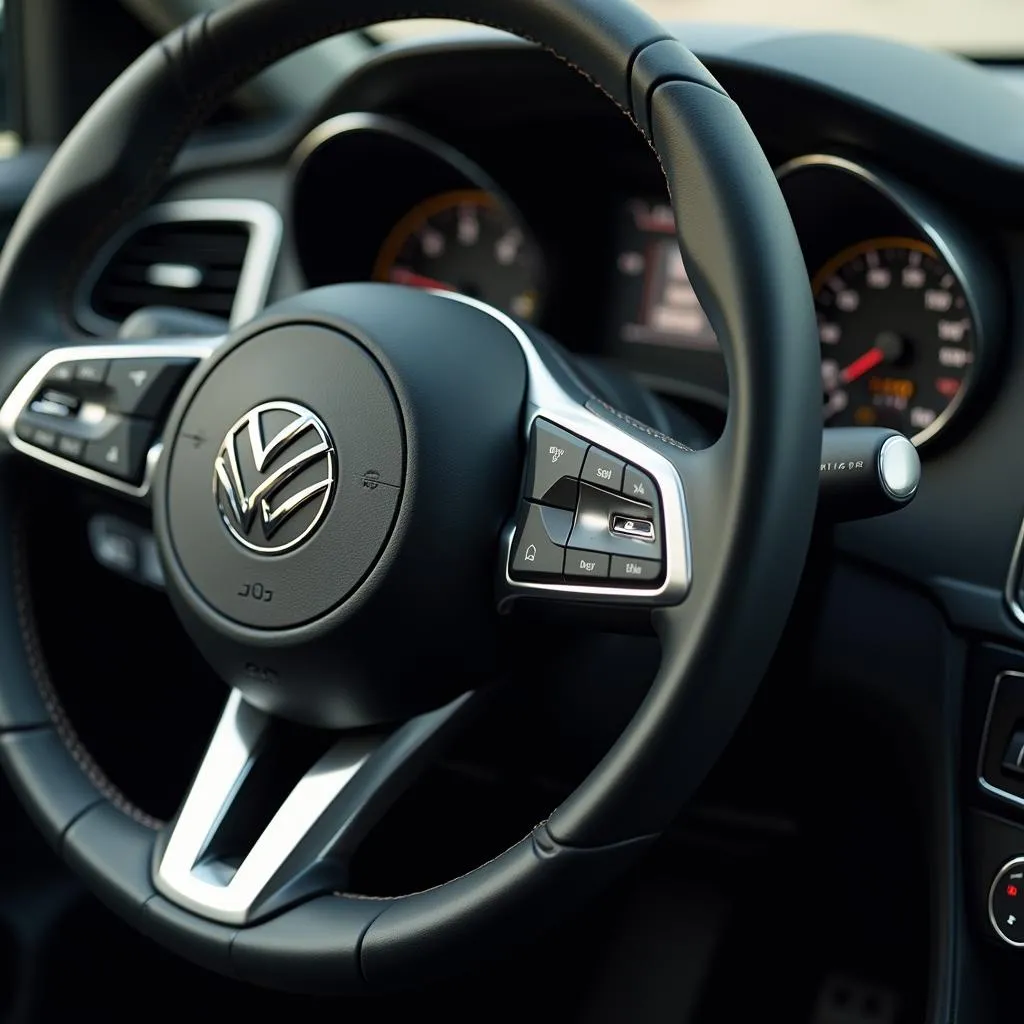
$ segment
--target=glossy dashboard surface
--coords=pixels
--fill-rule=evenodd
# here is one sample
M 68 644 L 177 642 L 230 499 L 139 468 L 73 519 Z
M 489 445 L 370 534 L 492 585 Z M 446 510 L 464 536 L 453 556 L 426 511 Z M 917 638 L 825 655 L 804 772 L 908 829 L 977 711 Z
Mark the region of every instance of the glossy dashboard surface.
M 800 234 L 823 328 L 823 417 L 851 423 L 896 415 L 921 448 L 925 475 L 917 501 L 899 516 L 842 527 L 835 536 L 838 547 L 932 593 L 955 625 L 1009 638 L 1024 637 L 1005 595 L 1024 506 L 1024 375 L 1019 326 L 1024 271 L 1024 135 L 1005 130 L 1024 113 L 1024 93 L 999 71 L 877 40 L 738 29 L 680 28 L 680 35 L 705 61 L 747 115 L 780 179 Z M 248 194 L 276 202 L 285 220 L 285 244 L 271 299 L 314 285 L 373 278 L 452 285 L 532 320 L 573 351 L 625 367 L 714 429 L 720 426 L 727 377 L 711 331 L 693 301 L 669 233 L 664 182 L 656 161 L 632 125 L 576 76 L 536 49 L 504 36 L 474 34 L 383 48 L 342 82 L 329 104 L 300 128 L 263 143 L 261 168 L 240 152 L 236 174 L 221 150 L 207 171 L 197 153 L 168 197 Z

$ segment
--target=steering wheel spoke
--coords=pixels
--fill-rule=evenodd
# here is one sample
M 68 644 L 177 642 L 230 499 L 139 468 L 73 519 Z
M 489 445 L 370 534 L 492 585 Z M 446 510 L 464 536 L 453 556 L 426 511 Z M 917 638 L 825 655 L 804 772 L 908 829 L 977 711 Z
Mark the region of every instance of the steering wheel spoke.
M 193 367 L 212 352 L 219 340 L 202 338 L 60 346 L 41 353 L 13 386 L 0 409 L 0 436 L 12 450 L 75 477 L 131 497 L 147 498 L 162 448 L 163 429 L 170 406 Z
M 153 871 L 154 884 L 167 898 L 209 919 L 232 925 L 249 925 L 317 893 L 337 891 L 346 885 L 348 863 L 366 834 L 418 774 L 471 705 L 472 693 L 395 727 L 339 733 L 296 728 L 255 708 L 236 689 L 231 694 L 182 807 L 156 846 Z
M 622 414 L 590 394 L 550 342 L 510 321 L 506 323 L 524 351 L 528 370 L 528 401 L 526 419 L 526 467 L 514 523 L 506 530 L 499 560 L 499 609 L 506 610 L 519 598 L 633 607 L 653 607 L 681 602 L 690 589 L 692 562 L 687 498 L 677 456 L 693 454 L 682 444 Z M 494 310 L 490 315 L 506 319 Z

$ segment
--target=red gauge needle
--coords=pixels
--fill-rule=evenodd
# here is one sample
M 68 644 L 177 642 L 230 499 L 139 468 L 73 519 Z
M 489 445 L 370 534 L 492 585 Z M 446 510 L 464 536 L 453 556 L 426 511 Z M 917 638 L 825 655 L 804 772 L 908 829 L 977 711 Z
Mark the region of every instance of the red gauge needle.
M 839 383 L 848 384 L 863 376 L 884 362 L 894 363 L 905 356 L 907 348 L 904 338 L 892 331 L 882 331 L 876 336 L 874 346 L 839 372 L 838 379 Z
M 449 291 L 458 291 L 454 286 L 446 282 L 425 276 L 401 267 L 393 267 L 389 276 L 392 282 L 414 287 L 434 289 Z
M 873 347 L 843 369 L 838 376 L 842 383 L 848 384 L 859 378 L 882 363 L 886 357 L 885 352 L 879 347 Z

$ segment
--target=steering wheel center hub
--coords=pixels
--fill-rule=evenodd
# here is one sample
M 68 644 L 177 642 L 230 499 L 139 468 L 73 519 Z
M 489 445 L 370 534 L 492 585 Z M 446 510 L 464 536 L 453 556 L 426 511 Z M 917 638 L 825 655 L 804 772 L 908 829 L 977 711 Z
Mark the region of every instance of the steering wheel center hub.
M 402 418 L 392 388 L 378 363 L 358 342 L 338 331 L 310 323 L 272 327 L 229 349 L 202 380 L 183 415 L 169 453 L 167 503 L 170 552 L 197 593 L 219 615 L 244 626 L 266 630 L 290 629 L 320 618 L 351 594 L 376 564 L 392 528 L 404 481 L 404 436 Z
M 188 632 L 220 676 L 262 710 L 314 725 L 348 729 L 390 722 L 438 707 L 492 675 L 500 658 L 492 563 L 522 472 L 520 420 L 528 381 L 523 349 L 505 324 L 482 308 L 441 296 L 389 285 L 354 284 L 316 290 L 279 305 L 267 321 L 254 323 L 224 343 L 188 382 L 167 422 L 167 450 L 154 484 L 154 524 L 165 567 L 168 592 Z

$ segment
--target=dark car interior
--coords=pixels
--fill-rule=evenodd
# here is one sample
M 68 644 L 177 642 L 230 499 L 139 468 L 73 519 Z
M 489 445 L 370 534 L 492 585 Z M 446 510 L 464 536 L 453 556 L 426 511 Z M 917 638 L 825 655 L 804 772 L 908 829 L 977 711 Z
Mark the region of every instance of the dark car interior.
M 455 21 L 399 38 L 372 28 L 407 12 L 368 0 L 249 0 L 174 5 L 135 0 L 7 0 L 3 9 L 4 117 L 16 142 L 0 169 L 0 764 L 0 1019 L 15 1024 L 207 1011 L 373 1021 L 426 1012 L 452 1021 L 713 1022 L 777 1019 L 803 1024 L 1017 1022 L 1024 929 L 1024 358 L 1024 80 L 1012 57 L 977 59 L 865 35 L 690 22 L 662 24 L 623 0 L 444 0 L 421 13 Z

